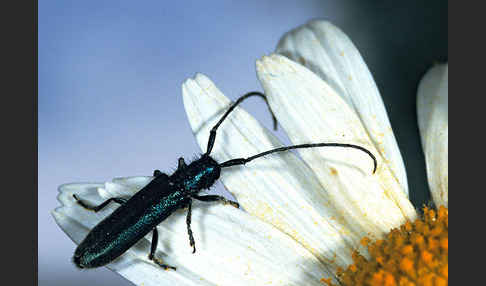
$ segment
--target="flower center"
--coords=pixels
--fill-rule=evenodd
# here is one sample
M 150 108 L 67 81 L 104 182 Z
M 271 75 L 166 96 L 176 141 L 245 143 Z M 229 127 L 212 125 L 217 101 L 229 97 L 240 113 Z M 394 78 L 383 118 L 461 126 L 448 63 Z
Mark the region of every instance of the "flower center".
M 434 286 L 448 285 L 448 209 L 442 206 L 436 211 L 425 207 L 423 217 L 412 222 L 408 221 L 403 225 L 387 234 L 385 239 L 372 242 L 366 237 L 362 239 L 361 243 L 366 246 L 370 255 L 370 259 L 366 259 L 356 251 L 352 254 L 353 262 L 346 270 L 338 269 L 337 276 L 342 285 L 365 285 L 376 286 L 380 285 L 393 286 L 411 286 L 415 285 Z M 328 285 L 334 285 L 329 278 L 320 280 Z

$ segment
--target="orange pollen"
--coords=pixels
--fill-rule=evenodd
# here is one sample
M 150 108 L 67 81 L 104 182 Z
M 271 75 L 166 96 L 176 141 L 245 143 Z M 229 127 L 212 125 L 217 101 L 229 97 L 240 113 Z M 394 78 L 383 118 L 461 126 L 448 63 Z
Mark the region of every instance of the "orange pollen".
M 368 249 L 369 260 L 354 250 L 352 254 L 353 263 L 346 269 L 338 268 L 336 276 L 341 285 L 390 286 L 448 286 L 448 209 L 442 206 L 437 211 L 425 207 L 423 217 L 417 219 L 413 222 L 408 221 L 400 227 L 392 230 L 381 240 L 373 241 L 366 237 L 361 240 L 360 244 Z M 327 285 L 334 286 L 331 278 L 325 279 L 320 280 Z

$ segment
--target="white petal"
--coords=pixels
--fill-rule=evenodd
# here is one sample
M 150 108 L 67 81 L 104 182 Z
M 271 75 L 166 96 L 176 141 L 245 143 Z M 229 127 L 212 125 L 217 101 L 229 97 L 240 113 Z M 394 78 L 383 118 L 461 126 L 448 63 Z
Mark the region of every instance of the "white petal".
M 289 32 L 283 36 L 278 45 L 276 52 L 286 56 L 310 69 L 333 88 L 357 114 L 374 145 L 389 166 L 392 173 L 399 181 L 408 197 L 408 184 L 404 164 L 395 138 L 379 91 L 368 68 L 357 49 L 348 37 L 337 27 L 326 21 L 314 20 Z
M 352 262 L 350 255 L 354 247 L 358 244 L 360 237 L 344 224 L 344 218 L 336 211 L 311 169 L 289 151 L 265 156 L 242 166 L 223 169 L 221 179 L 226 188 L 235 196 L 246 211 L 271 224 L 291 236 L 314 254 L 321 261 L 325 263 L 333 261 L 333 265 L 344 266 Z M 232 159 L 251 156 L 283 145 L 272 134 L 244 110 L 237 107 L 220 126 L 211 156 L 219 163 Z M 207 77 L 200 74 L 194 79 L 188 79 L 183 86 L 184 105 L 193 131 L 202 150 L 206 150 L 210 130 L 228 107 L 230 102 Z M 365 156 L 367 172 L 369 173 L 371 161 L 369 157 Z
M 314 172 L 326 191 L 326 195 L 353 229 L 358 230 L 361 237 L 369 234 L 379 236 L 400 225 L 407 219 L 414 219 L 416 215 L 414 208 L 398 183 L 371 142 L 357 115 L 333 89 L 308 69 L 280 55 L 272 55 L 257 61 L 257 73 L 273 110 L 283 128 L 287 133 L 294 144 L 326 142 L 349 143 L 365 147 L 377 157 L 378 167 L 376 174 L 371 175 L 373 162 L 365 152 L 349 148 L 320 148 L 300 149 L 299 153 Z
M 448 64 L 444 64 L 435 66 L 428 71 L 419 84 L 417 100 L 417 109 L 419 128 L 421 136 L 423 149 L 425 154 L 426 166 L 429 185 L 434 202 L 437 206 L 441 205 L 448 206 Z
M 138 285 L 303 285 L 321 285 L 319 279 L 332 276 L 321 263 L 308 251 L 289 237 L 268 224 L 261 221 L 240 210 L 228 206 L 195 202 L 193 206 L 192 219 L 192 227 L 196 243 L 197 251 L 194 255 L 188 241 L 186 222 L 186 212 L 182 210 L 175 213 L 158 226 L 159 236 L 158 250 L 156 255 L 170 265 L 177 266 L 177 271 L 164 271 L 147 259 L 150 247 L 151 234 L 148 235 L 108 267 Z M 64 205 L 53 212 L 54 217 L 63 230 L 78 244 L 92 227 L 117 207 L 112 205 L 97 213 L 87 211 L 74 202 L 73 193 L 92 204 L 97 204 L 109 198 L 132 193 L 137 189 L 137 183 L 144 181 L 151 177 L 121 179 L 124 183 L 119 185 L 120 179 L 104 185 L 98 184 L 71 184 L 61 186 L 58 199 Z

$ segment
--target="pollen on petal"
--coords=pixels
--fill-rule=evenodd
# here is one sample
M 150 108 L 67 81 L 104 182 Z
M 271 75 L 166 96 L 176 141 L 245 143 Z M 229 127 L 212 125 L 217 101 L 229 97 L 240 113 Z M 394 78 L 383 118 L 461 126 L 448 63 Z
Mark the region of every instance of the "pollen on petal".
M 392 230 L 381 240 L 372 241 L 368 238 L 361 239 L 361 245 L 367 247 L 370 258 L 366 258 L 355 251 L 352 254 L 353 263 L 346 269 L 339 269 L 336 274 L 341 285 L 402 286 L 415 286 L 419 285 L 430 286 L 448 286 L 448 209 L 442 206 L 437 210 L 424 208 L 424 216 L 412 222 L 407 222 L 400 227 Z M 328 285 L 333 285 L 330 279 L 320 280 Z

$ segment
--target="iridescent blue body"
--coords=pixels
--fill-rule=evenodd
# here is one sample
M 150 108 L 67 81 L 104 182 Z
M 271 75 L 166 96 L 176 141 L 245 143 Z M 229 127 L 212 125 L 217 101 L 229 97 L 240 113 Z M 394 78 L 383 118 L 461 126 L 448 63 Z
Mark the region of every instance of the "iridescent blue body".
M 84 240 L 80 243 L 75 252 L 73 260 L 76 265 L 81 268 L 92 268 L 106 265 L 122 254 L 156 227 L 160 223 L 178 209 L 187 207 L 193 195 L 204 189 L 208 189 L 219 178 L 221 169 L 216 161 L 204 154 L 202 157 L 188 165 L 181 166 L 170 176 L 163 174 L 156 176 L 153 180 L 107 217 L 94 227 Z
M 178 169 L 170 176 L 164 174 L 157 170 L 154 171 L 154 179 L 128 200 L 121 198 L 111 198 L 97 206 L 89 206 L 73 194 L 74 197 L 80 205 L 89 210 L 98 211 L 113 201 L 122 205 L 109 216 L 96 225 L 82 242 L 78 246 L 73 257 L 74 264 L 81 268 L 92 268 L 106 265 L 121 255 L 143 237 L 152 231 L 152 241 L 149 259 L 165 269 L 171 268 L 175 270 L 175 267 L 163 264 L 160 259 L 155 258 L 154 254 L 157 248 L 158 234 L 156 226 L 178 209 L 188 207 L 186 221 L 190 245 L 196 251 L 194 239 L 191 228 L 191 208 L 193 199 L 208 202 L 223 202 L 238 208 L 239 204 L 217 195 L 197 195 L 201 190 L 210 188 L 220 176 L 221 168 L 242 165 L 256 159 L 273 153 L 287 151 L 293 149 L 323 147 L 345 147 L 358 149 L 366 153 L 373 159 L 374 165 L 373 174 L 377 167 L 377 161 L 373 154 L 363 147 L 352 144 L 334 143 L 312 143 L 281 147 L 270 150 L 245 158 L 236 158 L 218 164 L 210 155 L 216 139 L 216 130 L 237 105 L 247 98 L 253 96 L 261 96 L 268 105 L 266 98 L 261 92 L 249 92 L 234 102 L 210 131 L 206 153 L 190 164 L 186 165 L 183 158 L 179 159 Z M 275 130 L 278 122 L 270 109 L 274 123 Z

